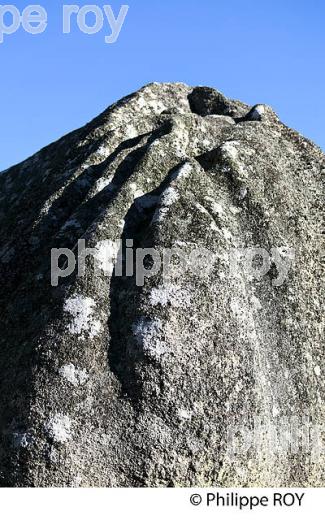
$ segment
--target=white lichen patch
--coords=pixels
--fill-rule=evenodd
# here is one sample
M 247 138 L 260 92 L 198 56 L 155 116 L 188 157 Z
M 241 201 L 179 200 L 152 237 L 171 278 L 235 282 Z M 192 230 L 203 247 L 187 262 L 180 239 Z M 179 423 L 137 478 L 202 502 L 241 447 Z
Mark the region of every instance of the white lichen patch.
M 175 188 L 171 187 L 168 187 L 164 192 L 161 199 L 161 203 L 166 207 L 170 207 L 173 204 L 179 200 L 179 194 Z
M 272 411 L 272 415 L 273 417 L 277 417 L 280 413 L 280 410 L 275 406 L 273 406 Z
M 129 185 L 130 189 L 130 190 L 134 200 L 143 196 L 144 196 L 144 193 L 142 189 L 138 188 L 137 184 L 136 183 L 132 183 Z
M 211 221 L 210 225 L 210 229 L 215 232 L 219 232 L 220 231 L 215 222 L 213 221 Z
M 231 240 L 233 237 L 231 233 L 228 229 L 224 228 L 222 230 L 223 236 L 224 236 L 226 240 Z
M 118 223 L 118 228 L 122 229 L 123 230 L 125 226 L 125 219 L 121 219 Z
M 243 306 L 241 301 L 237 298 L 232 298 L 230 301 L 230 308 L 232 312 L 233 312 L 235 316 L 241 316 L 245 314 L 245 309 Z
M 60 375 L 74 386 L 79 386 L 84 384 L 88 379 L 88 375 L 86 370 L 77 369 L 72 363 L 60 367 L 59 372 Z
M 136 199 L 144 196 L 144 194 L 143 190 L 139 189 L 135 191 L 134 194 L 134 199 Z
M 137 345 L 142 348 L 143 352 L 150 356 L 158 359 L 167 352 L 167 345 L 164 339 L 163 334 L 163 326 L 162 321 L 158 319 L 152 320 L 148 318 L 142 317 L 134 325 L 133 323 L 132 329 Z
M 190 420 L 192 417 L 192 412 L 184 409 L 179 409 L 177 412 L 178 417 L 183 420 Z
M 222 215 L 224 212 L 224 208 L 219 203 L 213 202 L 211 205 L 211 209 L 214 214 L 218 215 Z
M 82 476 L 78 475 L 77 475 L 72 479 L 71 486 L 71 487 L 76 488 L 81 487 L 83 481 Z
M 155 112 L 153 113 L 159 114 L 167 109 L 166 105 L 157 97 L 153 94 L 152 94 L 150 99 L 147 102 L 148 106 Z
M 232 140 L 234 141 L 228 141 L 223 144 L 220 148 L 224 155 L 228 158 L 234 161 L 238 158 L 238 149 L 240 145 L 239 141 L 238 141 Z
M 316 375 L 316 376 L 320 376 L 321 375 L 321 371 L 320 366 L 319 367 L 318 365 L 314 367 L 314 371 Z
M 210 148 L 208 147 L 212 146 L 213 143 L 210 141 L 206 139 L 203 140 L 203 146 L 206 148 Z
M 94 258 L 99 268 L 103 271 L 106 276 L 111 276 L 113 272 L 121 245 L 119 241 L 109 240 L 105 240 L 98 242 L 94 250 Z
M 206 197 L 205 195 L 204 200 L 207 201 L 213 215 L 215 215 L 220 216 L 224 214 L 224 208 L 221 203 L 216 202 L 214 198 L 207 196 Z
M 111 177 L 106 178 L 102 178 L 98 179 L 95 185 L 94 190 L 94 195 L 98 194 L 110 185 L 110 189 L 114 189 L 114 185 L 112 183 L 113 175 L 109 176 Z
M 173 307 L 180 308 L 185 308 L 190 306 L 191 302 L 191 296 L 189 292 L 185 289 L 183 289 L 176 285 L 171 284 L 167 284 L 156 288 L 153 288 L 149 296 L 149 301 L 151 305 L 155 306 L 160 305 L 165 306 L 169 304 Z
M 244 200 L 247 196 L 248 192 L 248 190 L 246 186 L 242 186 L 239 191 L 239 198 L 240 200 Z
M 169 186 L 163 193 L 160 200 L 160 205 L 157 209 L 153 217 L 152 223 L 154 223 L 163 221 L 167 215 L 171 206 L 179 200 L 179 194 L 173 186 Z
M 138 99 L 137 100 L 138 107 L 141 109 L 146 107 L 146 101 L 143 96 L 139 95 Z
M 262 305 L 259 299 L 254 295 L 251 298 L 252 303 L 253 307 L 257 310 L 261 310 L 262 309 Z
M 51 446 L 48 453 L 48 456 L 51 462 L 55 464 L 59 462 L 60 457 L 59 452 L 54 446 Z
M 129 139 L 133 139 L 137 137 L 138 135 L 138 133 L 136 129 L 133 125 L 130 125 L 126 127 L 125 134 L 124 133 L 125 138 Z
M 45 430 L 50 439 L 56 442 L 61 443 L 66 443 L 71 439 L 72 435 L 71 431 L 72 427 L 71 419 L 67 416 L 60 413 L 58 413 L 51 418 L 45 425 Z
M 102 327 L 100 321 L 95 318 L 94 313 L 96 305 L 94 300 L 88 297 L 78 295 L 67 300 L 64 305 L 64 311 L 70 314 L 73 318 L 71 322 L 69 323 L 67 328 L 70 333 L 75 334 L 83 338 L 85 337 L 85 332 L 91 338 L 93 338 L 101 332 Z
M 146 96 L 139 95 L 137 98 L 137 104 L 139 109 L 140 107 L 142 115 L 149 115 L 153 113 L 159 115 L 162 111 L 166 110 L 166 107 L 160 99 L 156 97 L 153 93 L 147 92 L 146 91 Z
M 96 154 L 102 159 L 104 159 L 110 155 L 111 151 L 107 144 L 103 144 L 96 150 Z
M 172 176 L 172 180 L 177 180 L 187 178 L 191 173 L 193 168 L 191 164 L 188 162 L 184 163 L 179 169 L 174 172 Z

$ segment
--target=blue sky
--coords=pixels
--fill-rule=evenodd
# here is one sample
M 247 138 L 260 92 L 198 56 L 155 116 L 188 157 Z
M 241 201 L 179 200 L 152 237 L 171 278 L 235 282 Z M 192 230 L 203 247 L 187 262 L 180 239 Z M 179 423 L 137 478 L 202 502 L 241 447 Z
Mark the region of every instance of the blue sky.
M 227 95 L 252 104 L 260 102 L 272 105 L 284 122 L 303 133 L 325 149 L 325 135 L 324 131 L 325 111 L 324 95 L 325 89 L 325 2 L 321 0 L 137 0 L 125 0 L 121 2 L 106 0 L 70 2 L 37 0 L 48 11 L 48 28 L 42 35 L 26 34 L 22 28 L 14 34 L 6 36 L 0 47 L 0 62 L 1 68 L 0 97 L 1 115 L 0 138 L 1 145 L 0 170 L 17 163 L 66 133 L 84 124 L 116 100 L 151 81 L 180 81 L 193 85 L 210 85 L 222 91 Z M 62 4 L 77 4 L 81 6 L 93 3 L 102 6 L 110 3 L 117 14 L 122 3 L 131 6 L 116 44 L 104 43 L 104 36 L 110 33 L 108 24 L 96 35 L 84 35 L 73 22 L 71 35 L 62 35 Z M 30 2 L 16 0 L 10 3 L 22 11 Z

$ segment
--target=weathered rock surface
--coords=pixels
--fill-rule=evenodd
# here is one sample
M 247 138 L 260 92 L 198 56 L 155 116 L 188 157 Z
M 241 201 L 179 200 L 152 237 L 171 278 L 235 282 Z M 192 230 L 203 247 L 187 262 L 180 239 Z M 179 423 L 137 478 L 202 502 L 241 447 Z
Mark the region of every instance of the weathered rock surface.
M 325 422 L 323 284 L 322 271 L 325 155 L 314 144 L 280 122 L 271 108 L 261 104 L 252 108 L 205 87 L 191 88 L 181 84 L 151 84 L 109 108 L 98 118 L 0 175 L 0 260 L 1 280 L 0 417 L 1 425 L 0 474 L 1 486 L 325 486 L 324 450 L 301 449 L 278 453 L 263 435 L 257 449 L 243 444 L 232 453 L 231 427 L 240 430 L 260 421 L 266 432 L 274 427 L 281 433 L 287 420 L 309 421 L 312 433 Z M 211 269 L 199 274 L 172 264 L 167 282 L 159 271 L 138 288 L 135 276 L 118 276 L 116 264 L 112 273 L 103 267 L 102 256 L 120 240 L 133 240 L 135 248 L 153 248 L 161 254 L 166 248 L 179 247 L 188 257 L 195 248 L 206 248 L 216 257 Z M 95 258 L 87 256 L 85 275 L 62 278 L 57 288 L 50 285 L 51 248 L 75 248 L 78 239 L 84 239 L 88 248 L 96 248 Z M 242 262 L 232 264 L 234 251 L 255 247 L 273 252 L 268 273 L 259 278 L 250 275 Z M 294 251 L 295 260 L 282 280 L 278 265 Z

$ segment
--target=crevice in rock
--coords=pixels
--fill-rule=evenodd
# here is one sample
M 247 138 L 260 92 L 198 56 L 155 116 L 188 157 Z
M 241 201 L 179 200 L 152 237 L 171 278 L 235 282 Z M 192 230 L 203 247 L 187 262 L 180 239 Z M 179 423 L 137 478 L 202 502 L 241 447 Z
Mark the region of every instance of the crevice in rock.
M 139 366 L 154 364 L 154 360 L 147 358 L 141 346 L 137 342 L 132 330 L 132 326 L 141 316 L 141 299 L 143 288 L 137 287 L 135 273 L 136 265 L 134 260 L 134 275 L 125 277 L 125 256 L 127 240 L 132 240 L 134 252 L 137 248 L 150 248 L 155 247 L 154 238 L 148 239 L 148 231 L 158 204 L 161 195 L 173 179 L 174 174 L 181 166 L 177 165 L 168 174 L 158 187 L 135 200 L 129 209 L 125 217 L 125 225 L 121 237 L 123 248 L 122 252 L 123 262 L 123 276 L 117 276 L 115 267 L 111 280 L 110 291 L 110 307 L 109 320 L 110 342 L 108 352 L 108 365 L 121 384 L 121 394 L 130 400 L 137 409 L 141 404 L 143 382 L 139 374 Z M 150 268 L 151 259 L 147 257 L 146 268 Z

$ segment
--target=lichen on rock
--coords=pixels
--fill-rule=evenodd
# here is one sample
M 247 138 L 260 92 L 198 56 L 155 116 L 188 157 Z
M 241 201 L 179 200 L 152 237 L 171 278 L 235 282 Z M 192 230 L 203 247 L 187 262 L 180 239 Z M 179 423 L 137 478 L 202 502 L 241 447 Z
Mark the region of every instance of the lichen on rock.
M 93 121 L 0 175 L 0 266 L 2 285 L 0 304 L 2 327 L 0 355 L 1 486 L 26 486 L 250 486 L 285 487 L 325 486 L 324 453 L 311 446 L 280 452 L 270 446 L 267 433 L 275 429 L 278 441 L 295 423 L 316 433 L 325 420 L 323 276 L 324 154 L 314 144 L 280 122 L 273 110 L 265 105 L 250 106 L 227 98 L 213 88 L 154 82 L 111 106 Z M 55 287 L 51 286 L 51 249 L 69 248 L 76 255 L 79 240 L 84 240 L 88 250 L 83 277 L 75 270 Z M 143 257 L 143 283 L 137 283 L 135 250 L 154 249 L 161 258 L 170 250 L 168 273 L 154 269 L 151 260 Z M 239 442 L 246 431 L 251 438 L 261 431 L 258 447 Z M 264 255 L 269 259 L 268 269 L 262 273 Z

